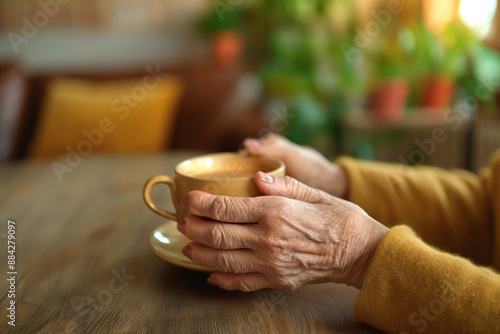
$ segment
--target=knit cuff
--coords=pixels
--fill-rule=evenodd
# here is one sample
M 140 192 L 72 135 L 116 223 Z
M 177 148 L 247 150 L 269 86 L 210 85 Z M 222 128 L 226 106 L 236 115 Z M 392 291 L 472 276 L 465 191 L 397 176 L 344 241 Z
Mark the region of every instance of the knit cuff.
M 433 333 L 470 332 L 492 332 L 500 330 L 500 324 L 494 314 L 500 314 L 500 275 L 487 268 L 478 267 L 467 260 L 438 250 L 426 244 L 417 237 L 411 229 L 405 226 L 396 226 L 384 235 L 377 248 L 354 306 L 354 314 L 359 320 L 390 333 L 420 333 L 427 329 Z

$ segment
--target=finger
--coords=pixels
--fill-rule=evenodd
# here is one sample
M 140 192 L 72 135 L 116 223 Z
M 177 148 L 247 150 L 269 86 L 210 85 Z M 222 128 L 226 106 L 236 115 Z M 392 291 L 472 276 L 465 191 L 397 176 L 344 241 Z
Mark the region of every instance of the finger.
M 251 155 L 257 156 L 261 155 L 262 145 L 259 139 L 251 138 L 246 138 L 243 143 L 243 147 L 246 152 Z
M 221 272 L 242 273 L 247 273 L 256 271 L 257 267 L 256 258 L 253 251 L 248 249 L 228 250 L 223 250 L 215 249 L 199 243 L 192 243 L 183 248 L 182 253 L 196 263 L 205 266 L 216 269 L 216 270 Z
M 222 223 L 215 221 L 201 219 L 200 217 L 194 216 L 189 216 L 179 223 L 179 227 L 186 236 L 186 237 L 195 242 L 199 243 L 218 249 L 229 249 L 254 248 L 251 246 L 257 244 L 258 231 L 256 231 L 253 224 L 240 224 Z M 185 226 L 181 227 L 182 223 Z
M 283 154 L 285 152 L 284 147 L 289 143 L 286 139 L 279 135 L 273 133 L 269 133 L 259 139 L 251 138 L 245 139 L 243 143 L 244 149 L 251 155 L 258 156 L 265 155 L 272 156 L 280 158 Z
M 308 186 L 293 178 L 288 176 L 282 177 L 274 177 L 262 172 L 257 172 L 254 178 L 256 184 L 260 191 L 265 195 L 281 196 L 311 203 L 326 203 L 330 201 L 330 196 L 327 194 L 317 189 Z
M 214 195 L 200 191 L 192 191 L 185 195 L 182 201 L 182 204 L 185 209 L 195 215 L 199 216 L 208 217 L 214 220 L 225 222 L 244 223 L 254 223 L 258 222 L 261 215 L 261 210 L 256 198 L 236 197 Z
M 207 280 L 208 283 L 219 287 L 226 290 L 239 290 L 245 292 L 255 291 L 266 288 L 277 288 L 264 274 L 258 273 L 237 274 L 217 272 L 218 273 L 212 273 Z

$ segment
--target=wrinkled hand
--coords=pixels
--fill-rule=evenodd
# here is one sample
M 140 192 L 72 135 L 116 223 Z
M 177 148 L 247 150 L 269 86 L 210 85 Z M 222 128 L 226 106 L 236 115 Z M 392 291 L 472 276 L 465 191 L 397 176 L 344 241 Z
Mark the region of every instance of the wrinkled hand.
M 300 146 L 277 134 L 270 133 L 259 139 L 248 138 L 243 143 L 245 151 L 250 155 L 257 156 L 263 155 L 278 158 L 285 162 L 288 175 L 310 186 L 324 191 L 340 198 L 346 198 L 348 189 L 348 180 L 345 171 L 337 165 L 329 161 L 317 151 L 309 147 Z
M 241 198 L 212 195 L 201 191 L 190 192 L 183 198 L 182 205 L 193 214 L 179 222 L 178 229 L 194 242 L 184 248 L 182 252 L 196 263 L 217 269 L 207 281 L 224 289 L 250 291 L 266 288 L 294 289 L 306 283 L 335 282 L 348 284 L 360 288 L 375 249 L 387 228 L 374 220 L 356 205 L 307 186 L 290 177 L 275 178 L 263 173 L 256 173 L 255 182 L 263 194 L 270 195 L 252 198 Z

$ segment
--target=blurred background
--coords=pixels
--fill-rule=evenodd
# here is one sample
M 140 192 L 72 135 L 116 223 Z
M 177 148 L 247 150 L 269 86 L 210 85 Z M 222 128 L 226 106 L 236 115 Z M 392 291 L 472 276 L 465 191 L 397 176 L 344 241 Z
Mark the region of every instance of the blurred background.
M 204 151 L 236 151 L 244 137 L 261 135 L 268 131 L 281 133 L 297 143 L 315 147 L 329 158 L 344 154 L 366 159 L 476 170 L 485 165 L 490 155 L 500 144 L 500 9 L 497 0 L 241 0 L 107 0 L 0 0 L 0 161 L 23 159 L 53 159 L 70 154 L 152 152 L 185 149 Z

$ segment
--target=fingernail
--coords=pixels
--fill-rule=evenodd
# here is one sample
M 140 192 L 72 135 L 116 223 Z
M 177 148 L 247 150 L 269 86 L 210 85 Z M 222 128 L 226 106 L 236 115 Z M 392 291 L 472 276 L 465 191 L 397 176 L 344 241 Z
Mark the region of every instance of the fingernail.
M 184 219 L 182 219 L 182 220 L 178 222 L 178 226 L 177 227 L 179 232 L 182 232 L 180 233 L 185 234 L 185 225 L 186 223 Z
M 245 140 L 245 144 L 248 148 L 257 149 L 261 146 L 261 144 L 259 140 L 251 138 Z
M 274 178 L 270 175 L 266 173 L 259 171 L 259 175 L 262 181 L 265 183 L 271 184 L 274 183 Z
M 182 202 L 183 203 L 181 203 L 183 207 L 187 210 L 189 210 L 189 201 L 190 203 L 189 195 L 188 197 L 187 195 L 183 197 Z
M 182 252 L 186 257 L 191 258 L 191 254 L 192 250 L 190 246 L 187 246 L 182 249 Z
M 207 279 L 207 283 L 211 284 L 212 285 L 217 285 L 218 283 L 216 278 L 212 276 L 211 276 Z

